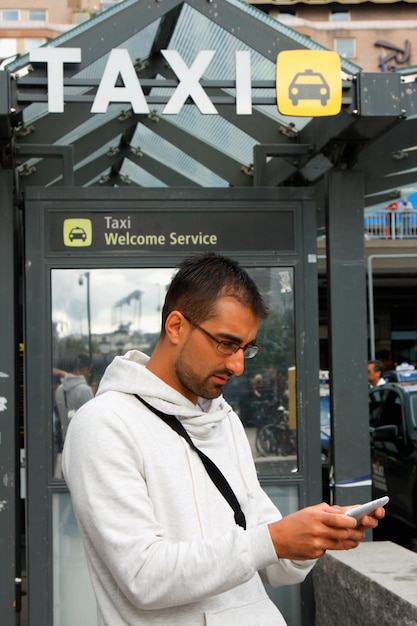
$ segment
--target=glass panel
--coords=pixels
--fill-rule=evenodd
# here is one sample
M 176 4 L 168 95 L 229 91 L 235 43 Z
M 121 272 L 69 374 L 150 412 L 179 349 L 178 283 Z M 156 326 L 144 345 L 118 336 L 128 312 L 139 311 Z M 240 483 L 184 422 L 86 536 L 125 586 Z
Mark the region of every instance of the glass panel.
M 7 9 L 2 11 L 2 20 L 5 21 L 19 21 L 20 17 L 20 11 L 18 10 L 11 9 L 7 10 Z
M 343 38 L 339 39 L 335 39 L 334 43 L 335 47 L 335 51 L 343 58 L 351 58 L 355 57 L 355 39 Z
M 32 49 L 40 47 L 45 43 L 45 39 L 43 38 L 36 38 L 30 37 L 32 38 L 24 38 L 23 41 L 23 45 L 24 51 L 25 53 Z
M 330 21 L 334 22 L 339 21 L 344 21 L 342 22 L 350 21 L 350 15 L 349 11 L 345 10 L 332 10 L 330 14 Z
M 46 21 L 47 17 L 46 12 L 47 14 L 46 10 L 41 9 L 38 9 L 34 10 L 29 10 L 29 20 L 32 21 Z
M 289 9 L 285 8 L 285 9 L 279 11 L 278 19 L 281 21 L 289 20 L 293 19 L 297 17 L 297 13 L 295 9 Z
M 109 8 L 110 8 L 116 4 L 117 4 L 122 0 L 105 0 L 101 2 L 101 10 L 103 10 L 103 11 Z
M 293 585 L 277 588 L 273 588 L 268 585 L 265 585 L 267 593 L 279 608 L 287 623 L 293 626 L 300 626 L 302 622 L 301 619 L 301 597 L 299 585 Z M 268 495 L 284 516 L 285 516 L 300 509 L 298 486 L 294 485 L 273 486 L 269 485 L 263 487 Z
M 67 424 L 74 411 L 94 393 L 105 368 L 114 356 L 135 348 L 150 354 L 158 339 L 160 328 L 160 314 L 166 288 L 172 277 L 173 269 L 161 268 L 142 269 L 54 269 L 51 274 L 53 351 L 54 453 L 53 478 L 61 479 L 60 458 Z M 257 267 L 248 269 L 269 307 L 270 315 L 260 324 L 257 340 L 262 350 L 254 359 L 245 360 L 245 373 L 229 382 L 223 395 L 237 412 L 245 426 L 259 473 L 272 475 L 293 473 L 297 468 L 295 378 L 295 350 L 293 268 Z M 76 376 L 84 376 L 84 386 L 77 406 L 69 406 L 62 388 L 56 393 L 65 373 L 70 371 L 77 364 Z M 80 365 L 86 365 L 84 372 Z
M 249 271 L 262 293 L 269 307 L 270 312 L 268 318 L 260 324 L 256 341 L 261 347 L 261 352 L 253 359 L 246 362 L 244 375 L 230 380 L 223 394 L 239 415 L 245 427 L 251 446 L 257 469 L 260 474 L 284 474 L 293 473 L 297 468 L 295 377 L 294 293 L 292 268 L 256 268 Z
M 410 392 L 410 397 L 411 417 L 412 424 L 416 429 L 417 425 L 417 391 L 412 391 L 414 392 Z
M 17 54 L 17 38 L 2 38 L 0 41 L 0 62 L 3 58 L 4 60 Z
M 53 511 L 53 533 L 52 537 L 53 545 L 53 622 L 54 626 L 90 626 L 97 623 L 95 596 L 91 586 L 82 543 L 72 507 L 69 493 L 55 493 L 53 497 L 52 507 Z

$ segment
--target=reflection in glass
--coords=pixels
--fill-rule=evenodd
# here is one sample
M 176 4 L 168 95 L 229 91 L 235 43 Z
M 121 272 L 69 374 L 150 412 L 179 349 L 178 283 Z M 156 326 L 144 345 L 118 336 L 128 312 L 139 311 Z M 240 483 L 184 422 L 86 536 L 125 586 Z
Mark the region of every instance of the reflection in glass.
M 55 493 L 52 500 L 53 518 L 52 538 L 53 546 L 53 622 L 54 626 L 89 626 L 97 623 L 96 604 L 87 568 L 83 546 L 77 523 L 73 511 L 69 493 Z
M 295 400 L 295 350 L 293 268 L 255 268 L 249 270 L 268 305 L 270 313 L 267 319 L 261 322 L 257 336 L 257 344 L 262 347 L 260 353 L 253 359 L 245 362 L 245 371 L 243 375 L 230 381 L 223 394 L 239 415 L 246 429 L 259 474 L 287 474 L 297 469 L 296 417 Z
M 171 268 L 154 268 L 118 269 L 54 269 L 51 273 L 53 352 L 54 394 L 64 371 L 69 371 L 73 359 L 81 353 L 91 354 L 92 366 L 88 382 L 94 394 L 104 370 L 114 357 L 134 348 L 150 355 L 159 337 L 161 311 L 166 289 L 175 271 Z M 257 267 L 248 269 L 269 307 L 270 314 L 259 326 L 257 340 L 262 349 L 255 358 L 245 360 L 245 374 L 230 380 L 223 394 L 239 415 L 246 429 L 259 473 L 286 474 L 297 469 L 295 390 L 295 348 L 293 270 L 286 267 Z M 54 477 L 60 478 L 60 454 L 62 450 L 63 436 L 59 420 L 54 416 Z

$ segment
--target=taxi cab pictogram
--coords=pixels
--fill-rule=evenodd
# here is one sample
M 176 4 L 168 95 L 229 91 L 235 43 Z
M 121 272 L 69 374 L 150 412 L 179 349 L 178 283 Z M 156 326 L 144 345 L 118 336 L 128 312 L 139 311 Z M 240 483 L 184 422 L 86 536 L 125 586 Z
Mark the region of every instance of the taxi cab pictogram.
M 328 84 L 322 74 L 311 69 L 307 69 L 303 72 L 298 72 L 290 83 L 289 88 L 288 95 L 293 105 L 297 106 L 300 100 L 320 100 L 322 106 L 326 105 L 330 96 L 330 89 Z

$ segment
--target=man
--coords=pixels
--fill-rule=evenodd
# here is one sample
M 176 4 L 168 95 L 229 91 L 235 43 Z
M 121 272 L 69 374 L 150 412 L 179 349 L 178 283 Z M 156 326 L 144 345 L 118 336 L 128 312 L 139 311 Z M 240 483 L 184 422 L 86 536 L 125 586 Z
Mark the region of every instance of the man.
M 70 372 L 65 374 L 61 380 L 61 384 L 58 387 L 55 394 L 55 401 L 61 424 L 63 440 L 65 438 L 69 423 L 75 413 L 82 405 L 93 397 L 92 388 L 88 385 L 87 380 L 90 374 L 91 364 L 89 357 L 85 354 L 81 353 L 76 356 L 70 368 Z
M 233 624 L 275 626 L 286 624 L 278 610 L 267 596 L 262 581 L 278 586 L 302 581 L 326 549 L 354 549 L 363 538 L 365 528 L 374 528 L 385 513 L 379 508 L 373 517 L 364 517 L 357 528 L 354 520 L 340 513 L 347 509 L 320 504 L 283 517 L 260 487 L 243 425 L 221 394 L 230 377 L 244 373 L 244 358 L 257 355 L 256 335 L 259 321 L 267 316 L 267 309 L 252 279 L 235 261 L 216 255 L 206 254 L 184 259 L 168 290 L 162 313 L 162 327 L 159 340 L 151 358 L 134 350 L 115 359 L 107 369 L 94 400 L 80 409 L 70 425 L 64 450 L 63 467 L 83 540 L 97 603 L 100 626 L 167 624 L 171 626 L 229 626 Z M 246 518 L 246 530 L 236 522 L 231 506 L 216 487 L 196 451 L 161 418 L 165 413 L 179 419 L 195 445 L 218 466 L 233 490 Z
M 414 208 L 412 204 L 407 197 L 403 197 L 401 207 L 401 211 L 403 212 L 402 217 L 402 232 L 403 236 L 408 236 L 411 234 L 410 229 L 410 222 L 411 212 Z
M 384 371 L 384 367 L 381 361 L 377 360 L 369 360 L 368 363 L 368 382 L 370 389 L 377 386 L 384 385 L 386 381 L 382 376 Z

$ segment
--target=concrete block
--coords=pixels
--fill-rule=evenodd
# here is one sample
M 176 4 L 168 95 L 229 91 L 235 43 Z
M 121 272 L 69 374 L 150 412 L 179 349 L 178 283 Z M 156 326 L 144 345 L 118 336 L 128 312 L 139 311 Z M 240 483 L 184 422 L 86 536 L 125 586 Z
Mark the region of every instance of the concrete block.
M 328 551 L 319 561 L 313 571 L 314 590 L 316 609 L 315 626 L 368 626 L 373 623 L 382 626 L 417 626 L 417 553 L 388 541 L 386 542 L 362 542 L 357 549 L 346 551 Z

